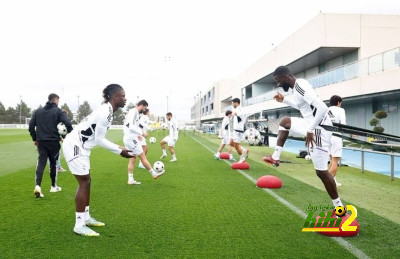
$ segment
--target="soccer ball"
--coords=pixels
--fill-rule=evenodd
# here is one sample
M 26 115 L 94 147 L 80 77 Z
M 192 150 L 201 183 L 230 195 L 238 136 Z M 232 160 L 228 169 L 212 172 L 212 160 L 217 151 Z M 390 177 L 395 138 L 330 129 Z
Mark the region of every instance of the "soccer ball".
M 307 160 L 311 160 L 311 156 L 310 155 L 306 155 L 305 158 Z
M 247 140 L 248 144 L 252 146 L 254 145 L 256 141 L 254 137 L 253 136 L 249 136 Z
M 168 127 L 167 123 L 162 123 L 161 128 L 164 130 L 166 130 Z
M 153 169 L 158 172 L 162 172 L 164 169 L 164 163 L 160 161 L 156 161 L 153 166 Z
M 335 213 L 338 217 L 342 217 L 346 214 L 346 210 L 344 206 L 337 206 L 335 209 Z
M 156 138 L 154 137 L 150 137 L 149 142 L 153 144 L 156 143 Z
M 57 128 L 59 135 L 66 135 L 67 133 L 67 129 L 65 125 L 65 123 L 64 125 L 61 121 L 57 126 Z

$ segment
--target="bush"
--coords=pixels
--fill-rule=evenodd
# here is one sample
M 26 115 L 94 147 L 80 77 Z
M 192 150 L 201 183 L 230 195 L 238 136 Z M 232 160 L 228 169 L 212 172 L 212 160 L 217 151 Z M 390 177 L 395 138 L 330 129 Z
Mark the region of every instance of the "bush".
M 386 112 L 382 110 L 379 110 L 375 112 L 375 117 L 378 119 L 383 119 L 387 117 L 387 113 Z
M 375 126 L 379 125 L 379 120 L 376 118 L 372 118 L 369 122 L 369 123 L 371 126 Z
M 377 126 L 373 128 L 373 132 L 374 131 L 378 133 L 383 133 L 384 132 L 384 128 L 381 126 Z

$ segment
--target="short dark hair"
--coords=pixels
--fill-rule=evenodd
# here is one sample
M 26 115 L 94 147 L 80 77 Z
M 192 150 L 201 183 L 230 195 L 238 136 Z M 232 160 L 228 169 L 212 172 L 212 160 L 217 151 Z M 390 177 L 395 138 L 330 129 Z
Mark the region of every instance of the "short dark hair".
M 239 103 L 240 105 L 240 99 L 239 98 L 235 98 L 231 100 L 233 101 L 231 102 Z
M 52 93 L 48 96 L 48 100 L 49 102 L 56 98 L 59 99 L 59 96 L 57 94 L 53 93 Z
M 119 91 L 124 89 L 119 85 L 117 84 L 110 84 L 104 89 L 103 90 L 103 97 L 105 101 L 105 102 L 109 102 L 109 101 L 111 97 L 112 96 L 114 95 Z
M 165 114 L 168 116 L 171 116 L 172 118 L 172 114 L 173 113 L 169 112 Z
M 281 66 L 277 67 L 273 74 L 273 76 L 277 76 L 279 77 L 285 75 L 291 75 L 292 77 L 292 74 L 288 67 L 284 66 Z
M 227 116 L 233 113 L 232 112 L 231 110 L 228 110 L 225 112 L 225 116 Z
M 342 102 L 342 98 L 341 97 L 337 95 L 333 95 L 330 99 L 330 105 L 333 106 L 337 106 L 339 102 Z
M 143 105 L 144 106 L 148 106 L 148 105 L 147 101 L 143 100 L 142 100 L 138 102 L 137 105 L 138 106 Z

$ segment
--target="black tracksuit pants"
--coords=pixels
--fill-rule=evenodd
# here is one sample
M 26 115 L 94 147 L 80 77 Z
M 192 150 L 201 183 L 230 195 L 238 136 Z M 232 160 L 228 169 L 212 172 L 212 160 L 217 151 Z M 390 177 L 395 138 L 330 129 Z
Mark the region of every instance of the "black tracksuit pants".
M 38 144 L 38 154 L 39 154 L 37 163 L 36 172 L 36 178 L 35 180 L 37 185 L 41 186 L 42 179 L 44 171 L 44 169 L 47 163 L 48 158 L 49 159 L 50 165 L 50 173 L 51 183 L 53 187 L 56 186 L 57 170 L 56 166 L 56 162 L 59 156 L 60 146 L 61 148 L 59 141 L 39 141 Z

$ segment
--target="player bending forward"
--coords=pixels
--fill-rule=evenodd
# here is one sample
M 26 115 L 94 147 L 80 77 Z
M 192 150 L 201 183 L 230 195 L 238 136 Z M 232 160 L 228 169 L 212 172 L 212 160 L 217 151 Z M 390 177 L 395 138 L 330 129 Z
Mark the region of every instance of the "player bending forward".
M 100 234 L 87 227 L 90 226 L 104 226 L 105 224 L 91 217 L 89 213 L 90 189 L 91 185 L 90 166 L 90 156 L 92 147 L 99 145 L 109 150 L 126 158 L 133 157 L 128 152 L 130 151 L 111 142 L 105 138 L 106 132 L 112 123 L 113 113 L 124 106 L 126 102 L 125 93 L 122 87 L 116 84 L 110 84 L 103 91 L 104 103 L 97 109 L 81 121 L 65 138 L 63 144 L 63 152 L 69 168 L 72 174 L 74 174 L 78 182 L 78 187 L 75 198 L 76 210 L 76 222 L 73 231 L 77 234 L 85 236 L 98 236 Z
M 147 159 L 140 142 L 142 141 L 144 137 L 143 128 L 140 123 L 140 113 L 144 112 L 147 108 L 148 104 L 145 100 L 141 100 L 134 108 L 130 109 L 128 113 L 125 118 L 123 130 L 124 132 L 123 141 L 125 146 L 130 150 L 132 150 L 134 157 L 129 159 L 128 168 L 128 185 L 138 184 L 142 183 L 135 181 L 134 176 L 134 165 L 136 161 L 137 155 L 144 166 L 150 173 L 153 177 L 155 179 L 164 174 L 165 170 L 159 173 L 154 170 Z
M 306 137 L 306 145 L 309 149 L 316 173 L 323 183 L 332 200 L 334 207 L 343 206 L 337 191 L 336 185 L 332 175 L 328 172 L 329 148 L 332 134 L 318 125 L 333 125 L 327 114 L 328 108 L 326 105 L 317 95 L 310 84 L 305 79 L 296 79 L 292 74 L 288 68 L 284 66 L 280 66 L 275 71 L 273 75 L 278 87 L 282 87 L 286 93 L 292 87 L 294 100 L 288 98 L 279 93 L 274 96 L 275 100 L 287 104 L 301 112 L 303 118 L 293 117 L 283 117 L 280 121 L 276 148 L 272 156 L 264 157 L 264 161 L 273 165 L 278 166 L 281 152 L 290 130 Z
M 169 162 L 173 162 L 177 161 L 176 155 L 174 149 L 175 144 L 178 139 L 178 124 L 176 120 L 172 118 L 172 113 L 168 112 L 166 115 L 166 117 L 169 123 L 169 135 L 165 137 L 164 138 L 160 143 L 162 150 L 163 153 L 160 159 L 167 157 L 166 149 L 165 148 L 165 144 L 169 145 L 168 146 L 169 152 L 170 152 L 172 156 L 172 160 Z
M 230 120 L 232 116 L 232 111 L 229 110 L 225 112 L 225 116 L 222 122 L 222 124 L 219 133 L 219 138 L 221 138 L 221 142 L 220 146 L 217 151 L 217 152 L 214 156 L 214 158 L 219 160 L 220 158 L 220 153 L 227 144 L 228 146 L 228 152 L 230 155 L 230 159 L 231 161 L 235 161 L 232 154 L 232 146 L 229 145 L 231 134 Z

